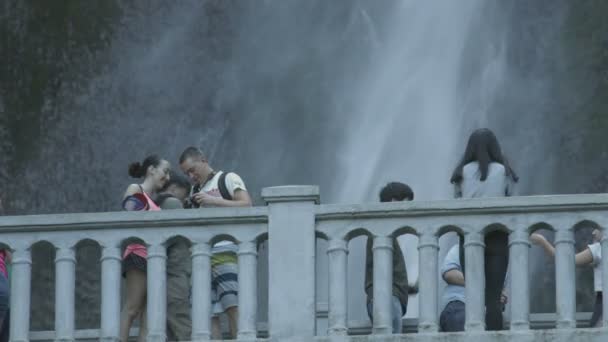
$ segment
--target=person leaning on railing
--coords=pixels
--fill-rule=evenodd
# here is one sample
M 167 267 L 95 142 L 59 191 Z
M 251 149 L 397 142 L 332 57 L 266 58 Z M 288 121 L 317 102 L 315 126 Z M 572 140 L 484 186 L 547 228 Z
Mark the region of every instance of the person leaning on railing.
M 232 172 L 214 171 L 210 166 L 202 151 L 195 147 L 188 147 L 182 154 L 179 161 L 181 169 L 190 179 L 194 185 L 191 190 L 190 205 L 194 208 L 217 207 L 247 207 L 252 205 L 252 201 L 243 181 L 237 174 Z M 219 241 L 212 248 L 211 264 L 212 272 L 212 289 L 211 298 L 213 310 L 212 327 L 212 337 L 220 340 L 221 334 L 219 320 L 219 314 L 225 312 L 228 317 L 231 337 L 236 339 L 238 318 L 238 288 L 237 247 L 232 241 Z
M 488 129 L 478 129 L 470 135 L 463 157 L 455 169 L 451 178 L 451 182 L 455 188 L 455 198 L 462 198 L 504 197 L 512 195 L 514 183 L 518 182 L 518 177 L 509 165 L 501 150 L 499 142 L 493 132 Z M 485 280 L 486 326 L 488 330 L 501 330 L 503 326 L 502 312 L 507 300 L 507 295 L 504 285 L 506 281 L 509 254 L 508 247 L 508 234 L 500 231 L 493 231 L 485 235 L 485 253 L 484 258 Z M 446 256 L 442 270 L 443 279 L 448 283 L 444 293 L 443 302 L 444 308 L 440 316 L 440 326 L 442 331 L 463 331 L 465 323 L 465 291 L 464 287 L 466 275 L 463 241 L 461 236 L 461 241 L 459 245 L 453 247 Z
M 166 266 L 167 272 L 167 337 L 168 341 L 190 341 L 192 328 L 190 305 L 189 300 L 192 264 L 191 261 L 191 256 L 188 243 L 183 239 L 172 239 L 167 245 L 167 262 Z M 170 179 L 155 200 L 162 210 L 175 209 L 183 209 L 191 186 L 187 179 L 183 176 L 171 171 Z
M 417 293 L 417 287 L 408 285 L 408 276 L 403 254 L 397 238 L 393 238 L 393 263 L 392 267 L 393 271 L 392 298 L 392 332 L 397 334 L 402 332 L 402 317 L 407 313 L 408 295 Z M 367 295 L 367 309 L 368 317 L 373 321 L 373 251 L 373 239 L 368 236 L 366 247 L 366 260 L 364 288 Z M 379 192 L 380 202 L 411 201 L 414 199 L 414 193 L 408 185 L 398 182 L 390 182 Z
M 575 255 L 575 264 L 578 266 L 592 265 L 594 274 L 594 289 L 596 293 L 596 299 L 592 316 L 590 322 L 590 327 L 597 327 L 601 326 L 603 313 L 602 280 L 602 272 L 601 265 L 602 255 L 600 242 L 602 238 L 602 233 L 599 229 L 595 229 L 592 231 L 593 243 L 589 245 L 582 251 Z M 533 243 L 542 247 L 551 257 L 555 257 L 555 247 L 543 236 L 537 233 L 533 233 L 530 238 Z
M 144 245 L 136 243 L 130 243 L 125 249 L 123 256 L 123 275 L 126 279 L 126 303 L 121 314 L 120 337 L 122 342 L 128 342 L 130 328 L 134 320 L 139 317 L 140 321 L 140 328 L 139 335 L 137 340 L 143 342 L 146 337 L 146 295 L 147 251 Z M 141 163 L 132 163 L 129 167 L 129 175 L 134 178 L 144 178 L 142 183 L 129 185 L 123 197 L 122 207 L 128 211 L 143 211 L 147 210 L 154 211 L 161 210 L 152 198 L 165 184 L 170 178 L 170 163 L 152 154 Z

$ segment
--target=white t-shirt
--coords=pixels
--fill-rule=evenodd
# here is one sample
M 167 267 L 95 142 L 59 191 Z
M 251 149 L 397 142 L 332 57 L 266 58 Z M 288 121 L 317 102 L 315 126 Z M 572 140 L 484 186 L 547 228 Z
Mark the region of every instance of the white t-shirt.
M 231 196 L 234 196 L 234 192 L 239 189 L 244 191 L 248 191 L 247 190 L 243 181 L 237 174 L 231 172 L 226 175 L 225 180 L 226 187 Z M 205 183 L 203 187 L 200 191 L 204 192 L 209 195 L 220 198 L 222 197 L 219 188 L 218 184 L 220 176 L 225 172 L 219 170 L 212 179 Z
M 512 182 L 507 176 L 505 168 L 502 164 L 493 162 L 488 165 L 488 174 L 485 181 L 481 182 L 481 172 L 479 168 L 479 163 L 475 161 L 467 164 L 463 168 L 462 179 L 461 183 L 456 185 L 456 197 L 468 198 L 491 197 L 503 197 L 512 195 L 513 186 Z
M 599 242 L 589 245 L 588 247 L 591 252 L 593 259 L 592 263 L 594 272 L 594 290 L 597 292 L 602 291 L 602 276 L 601 261 L 602 257 L 601 246 Z
M 240 190 L 247 191 L 244 183 L 242 179 L 235 173 L 230 172 L 226 175 L 225 180 L 225 184 L 228 191 L 231 196 L 234 196 L 235 190 Z M 203 187 L 199 192 L 204 192 L 209 195 L 218 198 L 222 198 L 219 188 L 218 184 L 220 177 L 224 172 L 219 170 L 212 179 L 205 183 Z M 220 241 L 214 245 L 214 250 L 218 247 L 232 246 L 235 244 L 230 241 Z M 213 252 L 219 252 L 218 250 Z
M 445 257 L 441 270 L 442 278 L 447 272 L 455 269 L 462 272 L 462 268 L 460 262 L 460 245 L 457 243 L 451 247 Z M 442 311 L 448 303 L 452 301 L 460 301 L 466 304 L 465 295 L 466 290 L 464 286 L 451 284 L 446 285 L 441 301 Z M 510 266 L 508 265 L 505 276 L 503 289 L 507 289 L 510 283 Z

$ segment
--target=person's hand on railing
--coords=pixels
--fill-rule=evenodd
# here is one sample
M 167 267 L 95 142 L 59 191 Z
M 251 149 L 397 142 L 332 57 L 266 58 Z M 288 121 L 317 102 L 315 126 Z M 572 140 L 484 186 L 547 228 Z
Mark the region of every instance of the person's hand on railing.
M 534 244 L 542 246 L 543 244 L 543 243 L 547 242 L 546 238 L 540 234 L 536 233 L 534 233 L 530 235 L 530 241 Z
M 410 295 L 414 295 L 418 293 L 419 291 L 419 279 L 417 279 L 414 283 L 410 284 L 408 284 L 408 294 Z
M 508 293 L 506 289 L 503 289 L 501 293 L 500 300 L 501 304 L 506 305 L 508 302 Z
M 544 249 L 546 253 L 552 257 L 556 256 L 555 255 L 555 249 L 548 241 L 544 236 L 538 233 L 534 233 L 530 235 L 530 241 L 534 244 L 540 246 Z

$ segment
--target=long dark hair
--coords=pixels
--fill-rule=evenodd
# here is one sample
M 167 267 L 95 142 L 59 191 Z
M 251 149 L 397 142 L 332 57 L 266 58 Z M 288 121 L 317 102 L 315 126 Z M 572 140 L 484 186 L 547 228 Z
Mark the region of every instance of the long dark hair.
M 142 162 L 135 162 L 130 164 L 128 172 L 131 177 L 136 178 L 141 178 L 145 176 L 147 171 L 150 166 L 158 167 L 162 160 L 156 155 L 150 155 Z
M 451 183 L 460 183 L 463 178 L 463 169 L 466 164 L 476 161 L 479 163 L 479 169 L 481 173 L 480 181 L 486 181 L 488 174 L 489 164 L 492 162 L 500 163 L 505 167 L 506 175 L 511 178 L 516 183 L 519 179 L 518 175 L 513 171 L 501 150 L 500 145 L 495 135 L 491 130 L 485 128 L 476 130 L 470 135 L 464 155 L 452 174 Z

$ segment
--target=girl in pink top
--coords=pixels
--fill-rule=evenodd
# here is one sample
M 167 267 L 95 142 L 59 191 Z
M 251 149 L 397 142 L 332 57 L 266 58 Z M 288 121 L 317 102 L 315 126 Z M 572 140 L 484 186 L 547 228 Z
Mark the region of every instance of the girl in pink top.
M 128 341 L 129 331 L 135 318 L 140 317 L 140 331 L 137 341 L 144 341 L 146 337 L 145 311 L 146 297 L 146 272 L 147 264 L 146 260 L 147 254 L 146 248 L 143 244 L 132 243 L 127 246 L 123 255 L 123 275 L 126 279 L 126 303 L 123 307 L 121 318 L 120 337 L 123 342 Z M 161 210 L 151 198 L 155 193 L 162 189 L 169 179 L 170 164 L 157 156 L 153 155 L 148 157 L 141 163 L 134 163 L 129 166 L 129 175 L 135 178 L 144 178 L 142 184 L 130 184 L 123 197 L 123 208 L 130 211 L 153 210 Z

